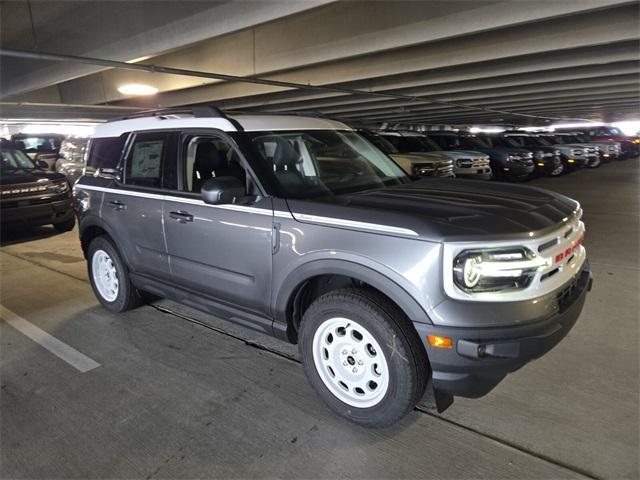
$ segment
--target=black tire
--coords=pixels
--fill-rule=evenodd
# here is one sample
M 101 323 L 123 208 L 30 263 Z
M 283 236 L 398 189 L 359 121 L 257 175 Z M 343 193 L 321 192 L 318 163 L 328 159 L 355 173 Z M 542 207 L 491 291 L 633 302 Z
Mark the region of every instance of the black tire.
M 71 218 L 65 221 L 58 223 L 54 223 L 53 225 L 56 231 L 61 233 L 70 231 L 74 228 L 76 223 L 75 216 L 71 216 Z
M 351 421 L 364 426 L 377 428 L 389 426 L 397 421 L 413 409 L 423 396 L 430 373 L 426 352 L 414 328 L 401 310 L 384 296 L 374 291 L 360 288 L 347 288 L 330 292 L 319 297 L 305 312 L 300 326 L 299 349 L 305 372 L 312 386 L 332 411 Z M 313 356 L 313 341 L 315 333 L 325 321 L 337 317 L 352 320 L 366 329 L 380 346 L 388 367 L 388 387 L 383 397 L 374 405 L 367 408 L 359 408 L 344 402 L 333 393 L 325 384 L 317 370 Z
M 597 160 L 590 162 L 587 164 L 587 168 L 591 168 L 592 169 L 597 168 L 601 166 L 602 162 L 601 158 L 598 156 Z
M 99 236 L 92 240 L 89 246 L 87 260 L 89 279 L 95 295 L 102 305 L 110 311 L 116 313 L 123 312 L 134 308 L 140 305 L 142 301 L 140 293 L 131 283 L 128 269 L 110 238 L 106 236 Z M 96 281 L 93 274 L 92 264 L 94 256 L 99 251 L 105 251 L 111 259 L 115 268 L 118 281 L 118 290 L 117 295 L 114 300 L 110 301 L 103 296 L 96 285 Z
M 561 162 L 556 169 L 555 169 L 550 172 L 549 172 L 548 176 L 553 177 L 564 175 L 567 171 L 566 165 L 562 162 Z

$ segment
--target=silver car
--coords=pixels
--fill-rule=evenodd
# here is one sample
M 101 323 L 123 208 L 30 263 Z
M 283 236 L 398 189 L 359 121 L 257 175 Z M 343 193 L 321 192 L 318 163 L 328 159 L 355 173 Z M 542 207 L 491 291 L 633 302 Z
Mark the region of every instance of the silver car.
M 426 393 L 441 412 L 458 396 L 479 397 L 493 389 L 505 376 L 548 351 L 564 338 L 578 319 L 592 280 L 582 241 L 585 232 L 580 204 L 558 193 L 512 184 L 424 178 L 416 181 L 366 139 L 342 123 L 320 118 L 268 115 L 228 115 L 213 107 L 195 107 L 192 112 L 167 110 L 99 125 L 89 143 L 87 170 L 95 173 L 81 178 L 74 186 L 75 204 L 80 223 L 80 238 L 92 287 L 102 306 L 115 313 L 139 306 L 148 293 L 177 301 L 298 345 L 304 369 L 313 388 L 335 413 L 361 425 L 377 427 L 391 425 L 413 409 Z

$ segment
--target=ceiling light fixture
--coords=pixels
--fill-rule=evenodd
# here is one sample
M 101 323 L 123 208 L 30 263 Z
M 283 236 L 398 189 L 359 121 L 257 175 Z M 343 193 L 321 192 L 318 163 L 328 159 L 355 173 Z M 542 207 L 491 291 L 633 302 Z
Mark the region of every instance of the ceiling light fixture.
M 126 84 L 117 88 L 118 92 L 119 92 L 125 95 L 152 95 L 158 92 L 158 88 L 143 84 Z

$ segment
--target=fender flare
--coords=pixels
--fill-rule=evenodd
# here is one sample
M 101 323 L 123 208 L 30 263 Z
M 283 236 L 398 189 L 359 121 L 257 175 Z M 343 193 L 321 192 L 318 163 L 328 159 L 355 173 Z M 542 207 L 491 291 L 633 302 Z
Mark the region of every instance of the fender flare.
M 114 246 L 123 258 L 126 264 L 129 266 L 130 262 L 122 248 L 118 248 L 119 238 L 109 226 L 99 217 L 95 215 L 88 215 L 80 221 L 79 230 L 79 235 L 81 240 L 86 229 L 92 227 L 98 227 L 105 231 L 113 240 L 115 244 Z
M 287 309 L 298 287 L 307 280 L 316 276 L 326 274 L 342 275 L 355 278 L 368 284 L 382 292 L 395 302 L 406 315 L 410 321 L 428 324 L 432 323 L 425 309 L 400 285 L 388 277 L 371 268 L 347 260 L 327 259 L 325 260 L 312 260 L 298 267 L 290 273 L 280 285 L 273 307 L 275 324 L 287 325 Z

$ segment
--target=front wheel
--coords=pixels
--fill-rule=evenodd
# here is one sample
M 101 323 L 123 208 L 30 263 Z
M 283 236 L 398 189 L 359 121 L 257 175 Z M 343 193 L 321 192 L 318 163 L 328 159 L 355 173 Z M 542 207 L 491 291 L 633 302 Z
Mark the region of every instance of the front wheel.
M 330 292 L 317 299 L 306 311 L 301 324 L 299 349 L 306 373 L 311 384 L 330 409 L 339 415 L 359 424 L 370 427 L 385 427 L 396 422 L 413 408 L 423 395 L 429 373 L 428 363 L 425 350 L 412 326 L 401 311 L 385 297 L 373 291 L 353 288 Z
M 564 163 L 560 162 L 549 174 L 549 176 L 553 177 L 562 175 L 565 171 L 565 167 Z
M 598 155 L 594 160 L 590 161 L 587 165 L 588 168 L 598 168 L 601 164 L 602 162 L 600 157 Z

